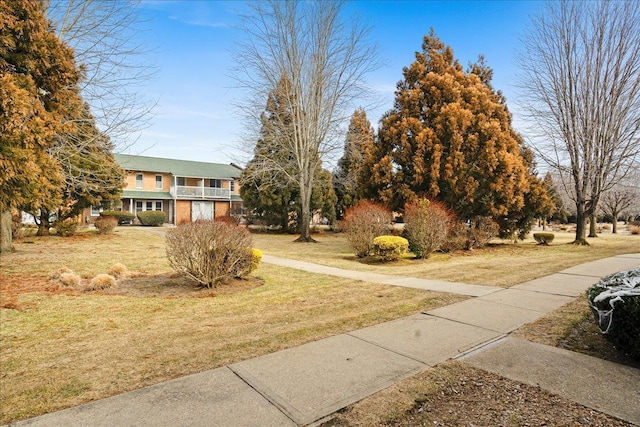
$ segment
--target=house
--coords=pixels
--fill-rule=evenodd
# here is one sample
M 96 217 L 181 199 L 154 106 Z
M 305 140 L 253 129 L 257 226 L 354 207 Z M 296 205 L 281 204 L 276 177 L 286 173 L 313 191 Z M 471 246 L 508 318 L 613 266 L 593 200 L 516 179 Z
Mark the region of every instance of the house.
M 121 154 L 114 154 L 115 160 L 126 172 L 126 184 L 123 190 L 121 200 L 121 209 L 135 214 L 151 210 L 164 212 L 168 223 L 180 224 L 201 219 L 209 220 L 221 217 L 241 214 L 243 210 L 243 203 L 239 193 L 238 180 L 242 172 L 241 168 L 233 164 L 220 164 Z M 99 216 L 99 208 L 90 210 L 92 218 Z

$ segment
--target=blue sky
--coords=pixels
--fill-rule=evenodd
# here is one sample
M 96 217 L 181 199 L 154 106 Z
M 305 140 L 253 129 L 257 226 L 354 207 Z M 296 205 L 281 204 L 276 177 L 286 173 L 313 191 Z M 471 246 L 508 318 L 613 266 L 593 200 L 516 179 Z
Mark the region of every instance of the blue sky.
M 240 95 L 231 76 L 235 43 L 243 38 L 237 12 L 245 7 L 241 1 L 143 1 L 144 35 L 148 44 L 154 48 L 151 59 L 157 66 L 157 76 L 144 87 L 145 94 L 158 100 L 150 126 L 143 131 L 135 144 L 127 149 L 127 153 L 200 161 L 244 164 L 247 156 L 238 149 L 242 131 L 242 120 L 232 107 Z M 374 127 L 384 112 L 393 106 L 395 85 L 402 77 L 402 68 L 413 63 L 415 51 L 420 50 L 423 36 L 433 27 L 444 43 L 452 47 L 456 58 L 465 66 L 482 54 L 494 71 L 493 86 L 505 93 L 517 130 L 519 119 L 515 85 L 517 69 L 515 54 L 520 47 L 519 38 L 528 24 L 529 18 L 542 4 L 536 1 L 349 1 L 346 5 L 346 16 L 356 14 L 372 26 L 371 41 L 377 44 L 386 66 L 368 75 L 368 82 L 382 101 L 379 108 L 366 112 Z

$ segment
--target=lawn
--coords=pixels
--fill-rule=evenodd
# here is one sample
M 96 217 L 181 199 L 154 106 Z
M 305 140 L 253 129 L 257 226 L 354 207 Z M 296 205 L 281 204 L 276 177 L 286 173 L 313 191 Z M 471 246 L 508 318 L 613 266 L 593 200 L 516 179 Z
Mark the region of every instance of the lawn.
M 621 254 L 640 252 L 640 236 L 614 234 L 606 232 L 593 239 L 588 239 L 591 245 L 585 246 L 572 245 L 575 235 L 567 232 L 554 233 L 556 237 L 552 244 L 548 246 L 538 245 L 531 236 L 515 244 L 510 241 L 495 240 L 486 248 L 467 252 L 463 251 L 450 254 L 435 253 L 427 260 L 417 260 L 408 256 L 396 263 L 390 264 L 380 263 L 370 259 L 358 259 L 353 253 L 344 235 L 337 233 L 326 232 L 313 236 L 319 243 L 307 245 L 295 245 L 291 243 L 297 236 L 287 235 L 254 234 L 254 243 L 256 247 L 271 255 L 324 264 L 329 266 L 362 271 L 402 275 L 428 279 L 435 279 L 490 286 L 508 287 L 530 280 L 555 273 L 574 265 Z
M 138 227 L 117 227 L 115 235 L 99 236 L 86 233 L 71 238 L 47 237 L 28 237 L 16 243 L 17 252 L 0 256 L 0 372 L 0 423 L 15 421 L 242 360 L 459 301 L 464 297 L 323 276 L 263 263 L 250 280 L 240 281 L 221 289 L 199 289 L 192 283 L 172 275 L 165 256 L 163 236 Z M 561 236 L 549 247 L 538 246 L 528 241 L 515 245 L 500 242 L 485 250 L 436 256 L 426 261 L 404 259 L 394 264 L 379 264 L 369 260 L 362 262 L 352 256 L 343 236 L 327 233 L 317 236 L 318 244 L 291 243 L 296 236 L 254 234 L 254 245 L 268 254 L 305 260 L 349 269 L 506 286 L 590 260 L 622 253 L 639 252 L 638 236 L 601 235 L 590 247 L 577 247 L 565 244 L 571 236 Z M 115 291 L 83 292 L 78 289 L 66 289 L 47 283 L 49 273 L 63 266 L 72 269 L 86 280 L 99 273 L 106 273 L 114 263 L 123 263 L 135 274 Z
M 1 255 L 1 305 L 18 309 L 0 308 L 1 338 L 0 367 L 0 424 L 53 411 L 185 375 L 221 366 L 458 301 L 463 297 L 334 278 L 263 264 L 256 272 L 257 279 L 234 285 L 231 290 L 199 290 L 193 284 L 190 292 L 184 292 L 185 283 L 171 275 L 164 254 L 164 238 L 134 227 L 122 227 L 112 236 L 82 235 L 65 239 L 56 237 L 30 238 L 17 242 L 15 253 Z M 48 273 L 63 266 L 72 269 L 85 278 L 108 271 L 115 262 L 124 263 L 137 277 L 123 284 L 118 292 L 85 292 L 57 288 L 47 283 Z M 167 293 L 162 289 L 149 290 L 150 282 L 161 288 L 182 287 L 182 292 Z

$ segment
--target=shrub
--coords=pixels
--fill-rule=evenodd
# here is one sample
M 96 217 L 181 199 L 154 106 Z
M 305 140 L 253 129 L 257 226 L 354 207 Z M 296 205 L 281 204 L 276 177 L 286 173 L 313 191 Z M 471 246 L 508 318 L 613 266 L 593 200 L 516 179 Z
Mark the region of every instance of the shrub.
M 97 274 L 91 281 L 85 290 L 101 290 L 113 288 L 117 287 L 117 281 L 115 277 L 108 274 Z
M 590 307 L 601 330 L 609 341 L 619 350 L 636 359 L 640 359 L 640 268 L 616 273 L 605 277 L 586 291 Z
M 161 226 L 165 221 L 165 216 L 164 212 L 160 211 L 144 211 L 138 213 L 137 217 L 140 222 L 143 226 Z
M 67 273 L 73 273 L 73 270 L 70 269 L 66 267 L 60 267 L 60 268 L 54 271 L 49 273 L 49 278 L 48 276 L 49 281 L 55 281 L 59 279 L 62 274 Z
M 187 276 L 207 287 L 214 287 L 230 279 L 247 275 L 251 268 L 253 259 L 252 251 L 247 250 L 251 245 L 251 235 L 245 228 L 224 222 L 199 221 L 192 223 L 185 223 L 167 232 L 167 254 L 171 267 L 177 272 Z
M 471 221 L 469 229 L 468 241 L 466 247 L 468 249 L 485 247 L 492 239 L 498 235 L 500 228 L 498 224 L 492 219 L 488 217 L 477 216 Z
M 115 263 L 109 270 L 109 275 L 113 276 L 118 279 L 123 279 L 128 277 L 129 276 L 129 272 L 127 268 L 124 264 L 119 263 Z
M 115 217 L 119 224 L 130 223 L 135 219 L 136 215 L 125 211 L 104 211 L 99 213 L 101 217 Z
M 630 229 L 630 233 L 633 235 L 640 235 L 640 227 L 636 226 L 631 226 Z
M 465 223 L 461 221 L 453 221 L 449 226 L 449 230 L 445 241 L 441 244 L 440 249 L 444 252 L 451 252 L 466 249 L 468 245 L 468 232 L 467 227 Z
M 107 234 L 111 234 L 117 225 L 119 221 L 114 217 L 106 216 L 98 219 L 93 223 L 98 233 L 102 235 Z
M 360 258 L 368 256 L 372 252 L 374 238 L 388 232 L 392 218 L 391 212 L 386 208 L 380 205 L 366 201 L 362 201 L 347 210 L 342 225 L 347 235 L 347 239 L 355 253 Z
M 56 230 L 56 234 L 65 237 L 73 236 L 76 233 L 78 226 L 77 222 L 71 219 L 65 220 L 56 220 L 53 225 Z
M 537 233 L 533 233 L 534 240 L 540 244 L 543 245 L 549 245 L 554 239 L 554 234 L 550 232 L 535 232 Z
M 408 251 L 409 243 L 405 238 L 399 236 L 383 235 L 373 239 L 373 254 L 379 257 L 383 261 L 393 261 L 397 260 Z
M 451 215 L 440 203 L 422 199 L 414 203 L 406 204 L 404 218 L 405 224 L 403 235 L 409 242 L 409 250 L 415 254 L 417 258 L 428 258 L 433 251 L 440 249 L 441 245 L 445 242 L 451 220 Z
M 263 253 L 259 250 L 255 248 L 251 248 L 251 260 L 250 267 L 248 273 L 252 272 L 258 268 L 261 262 L 263 255 Z

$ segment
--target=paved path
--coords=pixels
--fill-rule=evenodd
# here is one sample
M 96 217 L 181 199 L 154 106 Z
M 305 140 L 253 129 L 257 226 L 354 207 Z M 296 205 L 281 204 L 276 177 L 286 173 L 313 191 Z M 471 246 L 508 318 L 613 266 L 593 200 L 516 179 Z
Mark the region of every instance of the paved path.
M 613 257 L 588 263 L 506 289 L 495 289 L 469 300 L 252 359 L 21 422 L 15 425 L 49 426 L 298 426 L 318 424 L 336 411 L 392 384 L 450 358 L 460 358 L 465 362 L 518 380 L 532 383 L 603 412 L 640 424 L 640 370 L 509 337 L 509 333 L 523 324 L 534 320 L 572 300 L 605 274 L 640 267 L 640 254 Z M 289 265 L 321 273 L 398 285 L 398 276 L 371 275 L 292 261 Z M 472 285 L 455 284 L 452 288 L 466 292 L 478 292 Z M 424 281 L 427 286 L 445 282 Z

